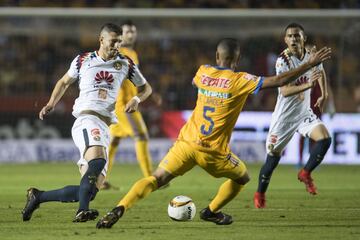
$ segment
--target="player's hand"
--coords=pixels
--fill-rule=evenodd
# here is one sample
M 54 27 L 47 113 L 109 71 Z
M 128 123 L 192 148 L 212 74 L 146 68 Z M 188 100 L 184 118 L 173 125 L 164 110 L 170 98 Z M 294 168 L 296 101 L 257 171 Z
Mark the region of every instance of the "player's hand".
M 327 47 L 323 47 L 323 48 L 318 51 L 317 50 L 314 54 L 311 50 L 312 54 L 311 52 L 308 62 L 311 66 L 315 66 L 331 58 L 331 49 Z
M 321 71 L 317 70 L 313 70 L 311 73 L 309 84 L 310 84 L 310 88 L 314 87 L 317 83 L 320 77 L 321 79 L 322 75 Z
M 162 98 L 160 94 L 156 93 L 152 93 L 151 97 L 154 102 L 156 105 L 157 106 L 161 106 L 162 104 Z
M 138 108 L 139 103 L 135 99 L 131 99 L 126 105 L 125 108 L 125 112 L 127 113 L 131 113 L 135 112 Z
M 318 98 L 316 103 L 315 103 L 314 107 L 318 107 L 321 113 L 322 111 L 323 113 L 325 103 L 326 101 L 326 97 L 322 96 Z
M 43 107 L 39 113 L 39 119 L 43 120 L 44 116 L 49 114 L 54 108 L 53 106 L 47 105 Z

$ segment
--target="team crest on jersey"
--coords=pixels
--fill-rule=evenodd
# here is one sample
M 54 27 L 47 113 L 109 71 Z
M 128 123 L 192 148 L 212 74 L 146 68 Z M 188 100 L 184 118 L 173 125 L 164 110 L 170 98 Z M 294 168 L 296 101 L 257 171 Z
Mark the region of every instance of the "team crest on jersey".
M 100 136 L 100 130 L 97 128 L 91 130 L 91 135 L 92 135 L 94 140 L 96 141 L 100 141 L 101 137 Z
M 115 61 L 113 65 L 114 69 L 119 70 L 123 67 L 122 66 L 121 62 L 117 61 L 116 63 Z

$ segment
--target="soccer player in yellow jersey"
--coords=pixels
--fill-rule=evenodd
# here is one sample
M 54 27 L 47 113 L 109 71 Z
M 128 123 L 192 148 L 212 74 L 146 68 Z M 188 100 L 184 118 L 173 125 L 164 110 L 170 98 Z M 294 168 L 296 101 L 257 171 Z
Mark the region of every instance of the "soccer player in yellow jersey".
M 182 175 L 197 165 L 216 178 L 222 177 L 229 178 L 220 187 L 217 193 L 209 205 L 200 212 L 200 218 L 206 221 L 210 221 L 220 225 L 227 225 L 232 223 L 232 217 L 219 211 L 242 190 L 245 184 L 250 180 L 245 164 L 229 150 L 229 142 L 233 128 L 248 96 L 256 93 L 261 89 L 282 86 L 294 80 L 308 70 L 330 57 L 331 50 L 326 47 L 313 54 L 307 62 L 297 68 L 273 77 L 260 77 L 244 72 L 235 71 L 240 59 L 240 47 L 237 39 L 227 38 L 218 42 L 216 54 L 216 66 L 204 65 L 200 67 L 193 80 L 193 85 L 198 88 L 198 96 L 196 106 L 190 118 L 182 129 L 177 140 L 164 158 L 152 176 L 146 177 L 137 181 L 126 195 L 120 201 L 117 206 L 98 221 L 96 228 L 109 228 L 134 204 L 176 177 Z M 320 76 L 320 72 L 314 72 L 311 81 L 316 81 Z
M 149 138 L 147 128 L 140 112 L 136 111 L 132 113 L 127 113 L 124 111 L 126 103 L 137 94 L 137 90 L 131 81 L 125 80 L 122 85 L 121 89 L 119 93 L 115 107 L 115 112 L 119 122 L 110 126 L 111 140 L 109 151 L 109 163 L 107 177 L 108 178 L 109 174 L 112 169 L 120 140 L 127 137 L 132 137 L 135 142 L 136 155 L 140 165 L 143 175 L 146 177 L 150 176 L 152 172 L 152 162 L 148 147 L 148 142 Z M 135 25 L 131 21 L 127 21 L 122 24 L 123 36 L 122 42 L 119 51 L 122 55 L 129 57 L 136 65 L 139 65 L 138 55 L 133 48 L 137 37 L 137 30 Z M 102 189 L 110 189 L 112 186 L 107 179 L 103 184 Z

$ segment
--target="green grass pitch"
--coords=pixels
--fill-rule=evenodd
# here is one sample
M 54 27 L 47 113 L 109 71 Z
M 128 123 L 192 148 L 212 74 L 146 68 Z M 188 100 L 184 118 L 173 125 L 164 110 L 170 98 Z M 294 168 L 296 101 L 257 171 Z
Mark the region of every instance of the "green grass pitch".
M 268 208 L 260 210 L 253 208 L 252 199 L 257 183 L 257 176 L 260 165 L 248 165 L 252 180 L 240 195 L 224 208 L 224 212 L 231 214 L 235 222 L 228 226 L 218 226 L 212 223 L 200 221 L 198 213 L 192 222 L 174 222 L 167 217 L 167 205 L 170 199 L 177 195 L 187 195 L 194 199 L 198 211 L 205 207 L 216 192 L 218 187 L 224 180 L 212 178 L 199 168 L 195 168 L 184 176 L 174 180 L 169 188 L 155 192 L 126 213 L 122 219 L 111 229 L 95 229 L 96 222 L 76 223 L 71 222 L 77 208 L 77 203 L 51 203 L 43 204 L 34 214 L 30 222 L 22 222 L 20 211 L 24 206 L 26 189 L 32 185 L 46 190 L 58 188 L 70 184 L 78 184 L 79 176 L 76 165 L 69 163 L 43 163 L 41 164 L 6 164 L 0 165 L 0 239 L 48 240 L 53 239 L 79 240 L 86 239 L 123 239 L 136 240 L 145 239 L 158 240 L 223 239 L 227 240 L 236 239 L 267 239 L 285 240 L 302 239 L 320 239 L 324 240 L 333 239 L 360 239 L 360 166 L 336 166 L 322 165 L 313 175 L 319 190 L 319 195 L 311 196 L 306 192 L 302 183 L 298 182 L 296 175 L 298 170 L 293 166 L 280 165 L 274 173 L 267 196 L 268 200 Z M 99 210 L 101 215 L 113 208 L 135 180 L 142 176 L 137 165 L 127 165 L 115 164 L 111 177 L 111 182 L 115 185 L 120 186 L 120 190 L 100 191 L 95 200 L 91 203 L 91 207 Z

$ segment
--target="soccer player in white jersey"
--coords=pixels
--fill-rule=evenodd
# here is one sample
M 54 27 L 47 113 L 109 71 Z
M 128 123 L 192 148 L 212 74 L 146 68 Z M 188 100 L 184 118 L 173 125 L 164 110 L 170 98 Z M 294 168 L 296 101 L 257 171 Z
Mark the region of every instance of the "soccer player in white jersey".
M 300 133 L 304 137 L 310 138 L 316 143 L 311 151 L 310 156 L 306 164 L 298 174 L 298 179 L 305 184 L 306 190 L 313 195 L 318 194 L 310 173 L 320 164 L 331 144 L 331 138 L 327 129 L 320 119 L 313 113 L 310 104 L 310 96 L 311 88 L 315 85 L 310 79 L 311 71 L 321 71 L 323 77 L 319 78 L 318 82 L 322 93 L 315 105 L 322 108 L 328 95 L 325 82 L 325 73 L 321 64 L 314 69 L 310 70 L 298 78 L 295 82 L 279 88 L 279 92 L 275 109 L 273 113 L 269 131 L 266 142 L 267 157 L 265 163 L 260 170 L 258 188 L 254 198 L 254 202 L 255 208 L 265 208 L 266 204 L 265 193 L 268 187 L 272 173 L 278 164 L 283 150 L 296 132 Z M 288 48 L 283 51 L 278 58 L 276 64 L 276 74 L 280 74 L 295 68 L 307 61 L 310 55 L 306 51 L 304 46 L 306 39 L 304 29 L 300 24 L 292 23 L 285 28 L 285 42 Z
M 139 103 L 147 98 L 151 93 L 151 88 L 131 59 L 119 54 L 117 49 L 121 43 L 122 31 L 120 27 L 114 24 L 108 23 L 101 28 L 99 39 L 100 46 L 98 51 L 90 52 L 79 55 L 72 61 L 70 68 L 56 84 L 49 101 L 42 109 L 38 115 L 41 120 L 52 111 L 70 85 L 78 81 L 80 93 L 73 107 L 73 114 L 76 118 L 72 130 L 72 137 L 80 152 L 80 158 L 78 164 L 81 175 L 81 180 L 79 185 L 66 186 L 60 189 L 48 191 L 41 191 L 35 188 L 27 189 L 27 201 L 22 213 L 24 222 L 30 220 L 33 212 L 39 207 L 41 203 L 53 201 L 70 202 L 79 202 L 79 207 L 73 222 L 84 222 L 95 219 L 98 215 L 98 211 L 94 209 L 89 209 L 89 202 L 94 199 L 106 176 L 109 141 L 110 143 L 109 125 L 116 122 L 116 118 L 113 112 L 117 95 L 123 80 L 128 79 L 137 87 L 138 92 L 125 106 L 125 112 L 133 112 L 137 110 Z

